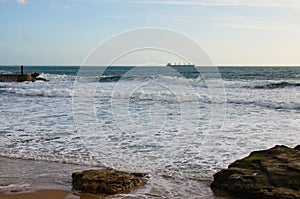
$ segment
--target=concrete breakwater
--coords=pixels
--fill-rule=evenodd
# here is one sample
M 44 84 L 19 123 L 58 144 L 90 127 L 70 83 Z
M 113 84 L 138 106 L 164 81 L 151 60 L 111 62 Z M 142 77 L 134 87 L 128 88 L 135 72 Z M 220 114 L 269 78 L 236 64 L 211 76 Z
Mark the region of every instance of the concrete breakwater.
M 32 81 L 35 79 L 32 76 L 32 74 L 0 74 L 0 82 L 21 82 L 28 81 Z
M 37 73 L 29 74 L 24 74 L 24 67 L 25 66 L 21 65 L 21 74 L 0 74 L 0 82 L 20 82 L 31 81 L 33 82 L 37 80 L 45 81 L 49 81 L 41 77 L 38 76 L 41 74 Z

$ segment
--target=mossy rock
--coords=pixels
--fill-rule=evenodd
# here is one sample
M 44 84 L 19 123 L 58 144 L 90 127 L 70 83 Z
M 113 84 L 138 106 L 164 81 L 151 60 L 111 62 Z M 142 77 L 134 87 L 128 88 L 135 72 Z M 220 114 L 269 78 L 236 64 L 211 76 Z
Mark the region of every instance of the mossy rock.
M 72 174 L 72 179 L 73 190 L 79 191 L 83 193 L 102 194 L 117 194 L 129 192 L 129 191 L 142 185 L 146 182 L 145 178 L 146 174 L 142 173 L 129 173 L 121 171 L 110 169 L 102 169 L 100 170 L 89 170 L 80 172 L 76 172 Z
M 211 186 L 215 188 L 227 191 L 235 195 L 237 195 L 243 198 L 260 198 L 264 199 L 268 198 L 281 199 L 287 199 L 300 198 L 300 151 L 298 146 L 293 149 L 285 146 L 276 146 L 267 150 L 265 150 L 252 152 L 248 157 L 236 161 L 229 166 L 228 169 L 224 169 L 214 175 L 214 181 Z

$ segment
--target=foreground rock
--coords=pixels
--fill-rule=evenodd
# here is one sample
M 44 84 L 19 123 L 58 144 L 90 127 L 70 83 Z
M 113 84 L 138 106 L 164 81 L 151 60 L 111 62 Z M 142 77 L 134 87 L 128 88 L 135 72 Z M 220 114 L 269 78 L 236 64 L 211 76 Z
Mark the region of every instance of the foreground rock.
M 214 175 L 214 181 L 211 186 L 213 188 L 217 188 L 231 193 L 238 196 L 245 198 L 280 199 L 291 199 L 300 198 L 300 145 L 293 149 L 285 146 L 276 146 L 267 150 L 253 152 L 247 157 L 237 161 L 232 164 L 226 169 L 222 170 Z
M 142 173 L 128 173 L 111 169 L 103 169 L 101 170 L 89 170 L 81 172 L 76 172 L 72 174 L 73 181 L 72 182 L 73 186 L 73 190 L 79 191 L 83 193 L 104 194 L 119 194 L 127 192 L 144 184 L 146 180 L 144 178 L 146 175 Z

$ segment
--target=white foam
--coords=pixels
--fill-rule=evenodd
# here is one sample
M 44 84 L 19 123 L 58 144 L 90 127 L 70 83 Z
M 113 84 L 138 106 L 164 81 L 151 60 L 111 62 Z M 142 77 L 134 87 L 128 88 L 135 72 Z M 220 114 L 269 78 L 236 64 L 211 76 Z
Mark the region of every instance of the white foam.
M 12 74 L 12 72 L 11 71 L 1 70 L 0 69 L 0 74 Z
M 147 169 L 151 171 L 160 169 L 169 174 L 177 173 L 204 178 L 211 175 L 218 169 L 226 166 L 235 159 L 248 154 L 252 150 L 266 148 L 278 143 L 292 146 L 299 143 L 299 128 L 297 124 L 299 120 L 299 87 L 284 88 L 277 91 L 271 90 L 253 89 L 248 86 L 254 83 L 250 81 L 225 81 L 227 106 L 226 121 L 222 128 L 222 116 L 213 115 L 211 111 L 212 103 L 222 105 L 225 96 L 216 96 L 212 99 L 209 90 L 204 82 L 198 79 L 188 80 L 182 77 L 172 77 L 160 76 L 145 78 L 124 79 L 118 82 L 94 82 L 99 76 L 89 82 L 83 82 L 81 90 L 74 92 L 74 76 L 42 74 L 50 82 L 20 83 L 2 83 L 1 88 L 0 121 L 2 125 L 0 131 L 0 147 L 1 155 L 19 158 L 39 159 L 79 163 L 96 165 L 101 163 L 121 169 L 134 170 L 140 170 Z M 212 140 L 213 150 L 208 153 L 203 153 L 203 141 Z M 74 112 L 74 105 L 72 101 L 76 96 L 83 98 L 82 104 L 77 104 L 78 112 Z M 82 126 L 78 128 L 74 122 L 75 113 L 81 122 Z M 217 123 L 208 130 L 212 117 L 216 117 Z M 222 88 L 214 88 L 215 93 L 221 93 Z M 95 93 L 89 91 L 92 87 L 96 88 Z M 218 138 L 218 130 L 223 128 Z M 257 84 L 263 83 L 258 80 Z M 185 148 L 180 147 L 186 144 Z
M 1 192 L 10 193 L 14 193 L 19 192 L 17 193 L 29 191 L 31 186 L 31 185 L 27 183 L 25 184 L 11 184 L 4 186 L 0 186 L 0 190 Z

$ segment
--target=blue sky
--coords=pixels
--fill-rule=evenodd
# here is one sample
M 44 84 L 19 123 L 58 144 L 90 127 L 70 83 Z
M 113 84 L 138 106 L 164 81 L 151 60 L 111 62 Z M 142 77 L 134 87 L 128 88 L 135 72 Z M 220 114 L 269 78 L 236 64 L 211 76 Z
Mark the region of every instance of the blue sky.
M 118 33 L 135 28 L 150 27 L 166 28 L 180 32 L 191 38 L 203 47 L 216 65 L 300 65 L 300 0 L 166 0 L 68 0 L 0 0 L 0 23 L 1 27 L 0 38 L 0 65 L 80 65 L 89 52 L 99 43 Z

